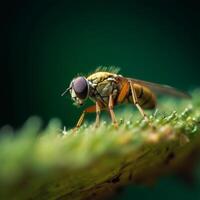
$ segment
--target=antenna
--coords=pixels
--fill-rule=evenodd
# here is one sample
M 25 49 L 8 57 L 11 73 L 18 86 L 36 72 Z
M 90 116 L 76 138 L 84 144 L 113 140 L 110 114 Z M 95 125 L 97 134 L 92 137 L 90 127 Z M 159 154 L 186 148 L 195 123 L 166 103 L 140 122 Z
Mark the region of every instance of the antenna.
M 61 95 L 62 96 L 63 96 L 72 88 L 70 87 L 66 89 Z

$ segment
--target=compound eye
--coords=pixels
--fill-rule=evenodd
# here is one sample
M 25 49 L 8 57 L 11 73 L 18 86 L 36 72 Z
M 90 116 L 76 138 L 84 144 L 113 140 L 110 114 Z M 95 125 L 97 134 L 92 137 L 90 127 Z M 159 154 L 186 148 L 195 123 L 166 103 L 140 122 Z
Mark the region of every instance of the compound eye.
M 88 93 L 88 85 L 87 80 L 83 77 L 77 77 L 73 82 L 73 83 L 72 87 L 76 94 L 78 98 L 83 99 L 85 99 L 87 97 Z

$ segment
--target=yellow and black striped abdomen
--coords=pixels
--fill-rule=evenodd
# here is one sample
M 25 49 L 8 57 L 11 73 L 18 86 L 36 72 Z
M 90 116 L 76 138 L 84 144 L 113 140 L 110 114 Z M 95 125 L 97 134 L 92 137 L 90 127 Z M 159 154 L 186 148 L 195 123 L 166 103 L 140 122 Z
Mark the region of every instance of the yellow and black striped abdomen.
M 136 92 L 137 97 L 139 105 L 143 108 L 146 109 L 151 109 L 155 108 L 156 104 L 156 98 L 154 94 L 149 88 L 139 84 L 134 83 L 134 85 L 133 86 Z M 132 97 L 131 88 L 128 96 L 128 101 L 132 103 L 133 103 L 133 99 Z

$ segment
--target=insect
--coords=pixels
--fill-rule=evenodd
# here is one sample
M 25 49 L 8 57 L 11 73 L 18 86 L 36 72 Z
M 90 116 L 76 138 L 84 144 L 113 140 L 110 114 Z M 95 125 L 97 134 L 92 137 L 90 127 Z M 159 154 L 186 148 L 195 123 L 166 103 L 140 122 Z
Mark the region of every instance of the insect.
M 89 77 L 79 76 L 72 80 L 69 87 L 65 90 L 62 96 L 66 94 L 69 90 L 72 99 L 76 105 L 83 105 L 84 101 L 89 98 L 96 104 L 89 107 L 84 110 L 77 123 L 75 128 L 79 128 L 82 124 L 86 113 L 96 112 L 96 119 L 95 126 L 98 126 L 100 122 L 100 113 L 103 109 L 109 111 L 112 121 L 113 125 L 118 128 L 118 124 L 113 110 L 114 106 L 119 105 L 125 103 L 129 103 L 135 105 L 141 114 L 144 119 L 148 122 L 149 121 L 144 109 L 152 109 L 156 107 L 156 94 L 161 93 L 177 97 L 184 98 L 190 98 L 190 95 L 186 93 L 169 86 L 148 82 L 141 80 L 125 77 L 115 72 L 103 70 L 100 70 L 88 76 Z

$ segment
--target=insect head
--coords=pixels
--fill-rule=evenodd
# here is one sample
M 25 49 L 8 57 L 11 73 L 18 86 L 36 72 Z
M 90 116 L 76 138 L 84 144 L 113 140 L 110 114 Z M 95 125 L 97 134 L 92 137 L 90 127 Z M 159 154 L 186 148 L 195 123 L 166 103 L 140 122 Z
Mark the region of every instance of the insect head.
M 75 105 L 83 105 L 83 101 L 87 99 L 89 94 L 89 84 L 88 80 L 84 77 L 80 76 L 81 77 L 77 77 L 71 81 L 70 85 L 62 94 L 62 96 L 66 94 L 69 91 L 71 95 L 72 100 L 74 101 Z

